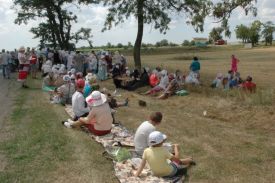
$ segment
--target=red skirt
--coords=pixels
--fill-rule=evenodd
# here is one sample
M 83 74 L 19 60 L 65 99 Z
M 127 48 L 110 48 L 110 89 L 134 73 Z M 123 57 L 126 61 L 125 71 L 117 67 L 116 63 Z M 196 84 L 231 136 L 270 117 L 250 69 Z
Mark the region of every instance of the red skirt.
M 101 131 L 97 130 L 94 128 L 94 124 L 86 124 L 85 126 L 88 128 L 91 133 L 97 136 L 101 136 L 106 135 L 112 132 L 110 131 L 112 130 Z
M 28 72 L 26 71 L 20 70 L 22 71 L 19 71 L 18 77 L 18 81 L 25 81 L 27 78 Z

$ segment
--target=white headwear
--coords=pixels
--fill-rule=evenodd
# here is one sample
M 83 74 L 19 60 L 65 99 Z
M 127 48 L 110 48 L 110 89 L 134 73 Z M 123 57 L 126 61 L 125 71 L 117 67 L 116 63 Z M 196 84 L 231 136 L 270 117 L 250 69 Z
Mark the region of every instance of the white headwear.
M 67 82 L 71 81 L 71 77 L 68 75 L 64 75 L 63 77 L 63 81 Z
M 88 73 L 85 78 L 86 81 L 89 82 L 96 82 L 96 80 L 97 78 L 95 74 L 89 73 Z
M 93 91 L 86 99 L 87 104 L 90 106 L 95 107 L 99 106 L 103 104 L 107 101 L 107 99 L 106 95 L 105 95 L 98 91 Z
M 74 74 L 76 73 L 76 69 L 72 68 L 74 69 L 71 69 L 71 73 Z
M 161 143 L 168 138 L 167 137 L 167 136 L 162 133 L 158 131 L 153 131 L 155 132 L 151 132 L 148 139 L 149 139 L 149 142 L 150 146 L 157 145 Z

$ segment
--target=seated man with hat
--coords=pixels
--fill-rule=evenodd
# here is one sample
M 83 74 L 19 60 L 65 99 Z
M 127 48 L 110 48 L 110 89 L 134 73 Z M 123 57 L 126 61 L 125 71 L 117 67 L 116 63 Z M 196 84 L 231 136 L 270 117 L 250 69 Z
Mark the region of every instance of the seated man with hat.
M 111 110 L 108 103 L 107 102 L 107 98 L 105 95 L 98 91 L 93 91 L 90 96 L 86 98 L 87 105 L 88 104 L 91 108 L 91 110 L 86 118 L 79 118 L 79 120 L 74 122 L 72 121 L 63 123 L 68 128 L 75 128 L 84 125 L 95 135 L 100 136 L 108 134 L 111 132 L 112 125 L 113 119 L 111 114 Z

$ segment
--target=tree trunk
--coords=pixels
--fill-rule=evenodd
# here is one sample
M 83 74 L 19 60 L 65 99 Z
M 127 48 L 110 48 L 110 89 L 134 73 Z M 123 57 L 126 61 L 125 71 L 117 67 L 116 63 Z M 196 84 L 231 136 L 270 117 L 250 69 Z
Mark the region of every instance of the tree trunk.
M 138 0 L 137 18 L 138 20 L 138 31 L 134 47 L 134 56 L 135 68 L 139 70 L 141 70 L 141 47 L 143 35 L 144 25 L 144 16 L 143 14 L 144 0 Z
M 58 22 L 59 20 L 59 31 L 61 40 L 63 45 L 61 49 L 66 49 L 66 51 L 69 47 L 69 43 L 65 37 L 66 37 L 65 33 L 64 32 L 64 18 L 66 18 L 62 16 L 61 4 L 57 5 L 59 6 L 54 6 L 55 10 L 57 14 Z

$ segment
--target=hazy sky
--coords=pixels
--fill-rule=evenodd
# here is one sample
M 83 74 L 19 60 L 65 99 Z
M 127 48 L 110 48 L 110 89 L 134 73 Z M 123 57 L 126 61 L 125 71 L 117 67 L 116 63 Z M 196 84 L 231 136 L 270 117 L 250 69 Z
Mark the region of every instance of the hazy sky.
M 103 33 L 101 32 L 107 11 L 103 6 L 81 6 L 81 8 L 74 11 L 78 16 L 78 23 L 73 28 L 75 31 L 81 27 L 85 27 L 92 28 L 93 40 L 94 45 L 106 45 L 108 41 L 114 44 L 121 43 L 126 44 L 130 42 L 134 43 L 137 31 L 137 21 L 132 17 L 123 24 Z M 14 20 L 16 16 L 15 11 L 10 8 L 12 5 L 12 0 L 0 0 L 0 49 L 2 48 L 11 49 L 18 48 L 22 45 L 32 47 L 36 47 L 38 44 L 38 40 L 32 39 L 33 35 L 29 31 L 31 27 L 37 25 L 37 22 L 31 22 L 27 25 L 15 25 Z M 154 30 L 153 25 L 146 25 L 145 27 L 143 43 L 154 43 L 162 39 L 167 39 L 170 41 L 177 43 L 181 43 L 186 39 L 191 41 L 193 37 L 208 37 L 209 31 L 214 27 L 219 25 L 212 23 L 215 21 L 208 19 L 206 20 L 204 29 L 205 29 L 204 33 L 196 33 L 192 26 L 186 25 L 184 16 L 176 17 L 171 21 L 170 30 L 168 30 L 166 35 L 160 34 L 158 30 Z M 235 26 L 242 23 L 246 25 L 250 24 L 253 20 L 257 19 L 263 22 L 272 21 L 275 23 L 275 0 L 258 0 L 257 6 L 258 8 L 258 15 L 255 19 L 252 15 L 245 16 L 244 11 L 240 9 L 235 10 L 230 21 L 230 25 L 233 33 L 229 41 L 236 41 L 234 30 Z M 77 46 L 88 45 L 86 42 L 82 42 Z

